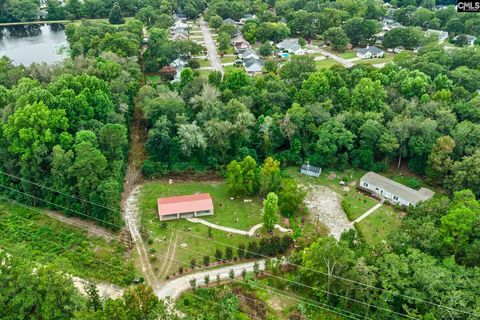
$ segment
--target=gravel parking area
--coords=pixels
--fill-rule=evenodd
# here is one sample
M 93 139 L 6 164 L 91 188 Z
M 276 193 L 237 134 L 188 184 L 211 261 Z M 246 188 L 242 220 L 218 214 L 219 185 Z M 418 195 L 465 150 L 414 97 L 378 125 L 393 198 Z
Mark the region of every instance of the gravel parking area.
M 337 193 L 325 186 L 311 185 L 308 188 L 307 195 L 305 203 L 309 210 L 311 215 L 329 228 L 331 235 L 337 239 L 339 239 L 342 232 L 354 227 L 349 220 L 341 205 L 341 198 Z

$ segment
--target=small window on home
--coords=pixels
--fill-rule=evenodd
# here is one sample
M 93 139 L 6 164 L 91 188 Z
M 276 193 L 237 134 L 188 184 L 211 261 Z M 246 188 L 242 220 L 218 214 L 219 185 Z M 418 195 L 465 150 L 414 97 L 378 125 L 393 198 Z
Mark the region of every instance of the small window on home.
M 393 196 L 393 199 L 396 201 L 398 201 L 398 197 L 397 196 Z
M 364 182 L 363 185 L 366 187 L 370 186 L 367 184 L 369 183 Z

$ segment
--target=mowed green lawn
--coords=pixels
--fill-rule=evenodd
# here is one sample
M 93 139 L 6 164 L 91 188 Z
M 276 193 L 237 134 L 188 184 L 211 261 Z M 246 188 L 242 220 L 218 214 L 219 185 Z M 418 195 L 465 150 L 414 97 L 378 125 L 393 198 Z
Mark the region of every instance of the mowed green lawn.
M 320 61 L 315 61 L 315 62 L 317 69 L 317 70 L 324 69 L 329 69 L 333 66 L 337 65 L 341 65 L 341 64 L 334 60 L 330 58 L 325 59 Z
M 359 223 L 355 224 L 357 229 L 367 242 L 371 244 L 377 244 L 382 242 L 382 240 L 387 240 L 389 234 L 401 227 L 402 218 L 401 220 L 402 212 L 393 209 L 390 205 L 385 204 L 375 211 Z
M 14 205 L 9 202 L 0 202 L 0 248 L 10 252 L 27 256 L 31 260 L 41 264 L 54 263 L 61 265 L 63 270 L 70 274 L 86 279 L 103 281 L 123 286 L 131 284 L 135 276 L 134 266 L 130 261 L 127 249 L 119 242 L 115 240 L 106 241 L 103 237 L 88 235 L 85 229 L 74 227 L 49 217 L 39 209 L 31 209 L 18 205 Z
M 254 239 L 241 235 L 233 234 L 231 235 L 223 231 L 212 229 L 213 239 L 208 238 L 208 227 L 203 225 L 189 222 L 184 219 L 169 221 L 164 224 L 160 222 L 157 213 L 157 198 L 162 197 L 200 193 L 210 193 L 214 202 L 215 212 L 213 216 L 201 218 L 213 223 L 242 230 L 248 230 L 255 225 L 263 221 L 261 213 L 262 204 L 259 199 L 252 198 L 252 203 L 245 203 L 243 198 L 229 199 L 224 182 L 185 182 L 169 184 L 165 182 L 151 182 L 142 187 L 139 202 L 142 226 L 148 233 L 151 240 L 152 256 L 156 256 L 153 262 L 158 276 L 163 277 L 177 271 L 179 267 L 189 268 L 190 261 L 194 258 L 198 264 L 202 264 L 203 256 L 210 255 L 210 261 L 214 261 L 214 254 L 217 247 L 224 252 L 227 245 L 237 247 L 242 243 L 246 245 Z M 171 242 L 177 245 L 171 247 L 171 251 L 175 246 L 175 255 L 168 251 Z M 261 229 L 260 234 L 265 236 L 265 231 Z M 237 250 L 234 250 L 234 255 L 237 256 Z M 169 270 L 165 272 L 164 268 Z

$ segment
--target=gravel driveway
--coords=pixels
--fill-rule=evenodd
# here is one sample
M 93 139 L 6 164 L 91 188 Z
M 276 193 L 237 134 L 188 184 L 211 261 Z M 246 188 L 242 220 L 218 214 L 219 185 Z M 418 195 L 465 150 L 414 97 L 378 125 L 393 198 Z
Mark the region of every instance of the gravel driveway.
M 341 205 L 341 197 L 335 192 L 328 187 L 315 185 L 308 186 L 308 191 L 305 203 L 313 217 L 328 227 L 333 237 L 339 239 L 342 232 L 353 227 Z

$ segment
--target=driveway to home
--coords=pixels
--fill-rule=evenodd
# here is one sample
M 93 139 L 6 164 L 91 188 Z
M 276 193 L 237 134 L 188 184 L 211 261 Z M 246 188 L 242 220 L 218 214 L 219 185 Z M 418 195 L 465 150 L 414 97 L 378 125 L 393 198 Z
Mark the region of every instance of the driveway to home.
M 207 22 L 204 21 L 203 17 L 202 17 L 199 22 L 200 28 L 203 35 L 204 41 L 204 45 L 206 46 L 207 50 L 208 57 L 213 70 L 220 71 L 223 75 L 224 71 L 220 58 L 219 58 L 216 46 L 211 34 L 210 29 L 207 23 Z
M 265 225 L 262 223 L 258 224 L 252 227 L 249 231 L 241 230 L 233 228 L 221 226 L 216 224 L 214 224 L 205 220 L 197 218 L 187 218 L 186 220 L 193 223 L 199 223 L 221 231 L 248 236 L 250 237 L 254 236 L 255 232 L 259 229 L 263 227 Z M 288 232 L 292 232 L 292 230 L 283 227 L 275 223 L 274 228 L 275 228 L 284 233 Z
M 352 224 L 355 223 L 357 223 L 361 221 L 367 217 L 372 213 L 382 206 L 383 203 L 381 202 L 375 205 L 375 206 L 371 208 L 355 220 L 354 220 Z
M 249 272 L 253 271 L 255 262 L 248 262 L 246 263 L 232 265 L 210 270 L 187 275 L 165 282 L 159 289 L 155 290 L 157 296 L 163 299 L 169 297 L 175 300 L 185 291 L 189 290 L 191 287 L 190 281 L 195 278 L 197 287 L 205 286 L 204 279 L 207 274 L 211 284 L 215 284 L 218 275 L 220 275 L 220 280 L 226 280 L 230 279 L 229 274 L 230 270 L 233 270 L 236 278 L 240 277 L 243 271 Z M 258 260 L 259 268 L 260 270 L 264 270 L 265 264 L 265 260 Z
M 320 48 L 321 47 L 313 46 L 309 46 L 308 49 L 315 51 L 340 63 L 345 67 L 348 68 L 354 66 L 354 63 L 337 55 Z

